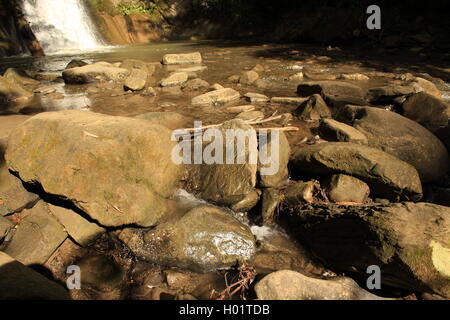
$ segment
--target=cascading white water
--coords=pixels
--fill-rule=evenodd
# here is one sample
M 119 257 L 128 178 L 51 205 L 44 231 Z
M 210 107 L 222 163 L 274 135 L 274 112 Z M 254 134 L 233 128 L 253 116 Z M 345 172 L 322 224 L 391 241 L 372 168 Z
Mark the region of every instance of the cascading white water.
M 55 52 L 65 50 L 87 50 L 97 48 L 103 44 L 82 0 L 24 0 L 24 11 L 34 33 L 44 49 L 46 53 Z

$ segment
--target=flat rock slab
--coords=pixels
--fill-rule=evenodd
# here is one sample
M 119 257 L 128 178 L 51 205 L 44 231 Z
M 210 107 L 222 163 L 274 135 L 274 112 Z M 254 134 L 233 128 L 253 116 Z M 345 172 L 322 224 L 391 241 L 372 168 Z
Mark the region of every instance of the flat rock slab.
M 225 104 L 239 99 L 241 95 L 237 91 L 230 88 L 225 88 L 223 89 L 215 90 L 201 95 L 193 98 L 191 102 L 193 106 L 203 106 L 221 104 Z
M 26 190 L 21 180 L 14 176 L 8 173 L 1 176 L 7 178 L 1 181 L 2 187 L 0 191 L 0 215 L 7 215 L 19 212 L 26 208 L 32 207 L 38 200 L 39 196 Z M 0 170 L 4 170 L 2 167 Z
M 107 230 L 99 226 L 95 223 L 89 221 L 76 212 L 72 210 L 62 207 L 56 206 L 49 204 L 48 206 L 51 213 L 58 221 L 62 225 L 66 231 L 79 245 L 84 246 L 88 245 L 94 241 L 102 234 Z
M 155 225 L 171 206 L 171 197 L 181 176 L 182 166 L 174 164 L 171 155 L 176 143 L 171 140 L 172 131 L 168 128 L 138 119 L 104 115 L 86 111 L 66 111 L 42 113 L 30 119 L 17 128 L 10 137 L 5 158 L 9 169 L 19 174 L 20 178 L 24 181 L 40 184 L 45 192 L 69 201 L 101 225 L 114 227 L 132 224 L 147 226 Z
M 249 92 L 244 95 L 244 97 L 252 103 L 262 103 L 270 101 L 270 98 L 265 95 L 257 93 L 253 93 Z
M 355 281 L 349 278 L 343 277 L 338 277 L 327 280 L 312 278 L 306 276 L 300 273 L 289 270 L 282 270 L 270 274 L 257 283 L 255 287 L 256 295 L 259 300 L 391 300 L 381 298 L 366 291 L 359 287 Z
M 306 101 L 309 98 L 291 97 L 272 97 L 270 102 L 273 103 L 283 104 L 294 105 L 299 105 Z
M 195 53 L 174 54 L 165 54 L 162 61 L 164 65 L 168 65 L 189 64 L 201 64 L 202 62 L 202 57 L 200 53 L 201 52 L 193 52 Z
M 0 252 L 0 289 L 0 300 L 66 300 L 70 299 L 70 294 L 65 288 L 47 279 L 47 278 L 17 261 L 5 253 Z
M 64 230 L 63 226 L 52 216 L 46 203 L 41 201 L 31 209 L 24 212 L 25 218 L 19 226 L 12 239 L 4 251 L 9 255 L 22 263 L 26 265 L 43 265 L 63 242 L 67 238 L 67 234 Z
M 353 127 L 344 123 L 331 119 L 323 119 L 320 123 L 318 131 L 320 136 L 325 139 L 330 141 L 345 142 L 349 142 L 364 145 L 368 145 L 368 140 L 366 136 L 361 132 Z
M 390 155 L 382 151 L 377 149 L 351 143 L 331 142 L 329 143 L 323 143 L 303 148 L 297 151 L 293 158 L 292 162 L 295 172 L 302 175 L 317 175 L 322 176 L 337 173 L 341 173 L 356 177 L 367 183 L 372 191 L 373 194 L 393 200 L 412 200 L 417 201 L 422 198 L 422 187 L 418 172 L 413 166 Z
M 167 77 L 161 80 L 160 85 L 163 87 L 170 87 L 182 85 L 184 83 L 188 80 L 188 74 L 184 72 L 175 72 L 177 73 L 173 73 Z

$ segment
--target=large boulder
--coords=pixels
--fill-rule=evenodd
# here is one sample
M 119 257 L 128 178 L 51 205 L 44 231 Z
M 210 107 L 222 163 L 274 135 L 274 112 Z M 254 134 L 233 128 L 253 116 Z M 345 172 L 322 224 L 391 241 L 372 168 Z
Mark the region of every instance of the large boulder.
M 200 166 L 200 178 L 199 182 L 200 186 L 199 190 L 202 199 L 214 202 L 223 205 L 234 205 L 242 200 L 253 191 L 256 185 L 257 173 L 257 164 L 258 146 L 256 132 L 250 125 L 246 124 L 240 119 L 228 121 L 218 128 L 224 140 L 223 144 L 219 144 L 222 149 L 224 145 L 233 147 L 232 151 L 233 159 L 227 159 L 225 150 L 223 159 L 219 159 L 222 163 L 216 163 L 209 164 L 205 163 Z M 235 137 L 227 137 L 227 130 L 236 134 Z
M 152 230 L 143 231 L 134 229 L 127 229 L 121 232 L 119 237 L 131 250 L 136 256 L 146 261 L 160 265 L 183 268 L 199 272 L 207 272 L 219 269 L 227 269 L 235 265 L 239 262 L 251 262 L 255 253 L 255 239 L 249 228 L 241 223 L 229 213 L 222 209 L 210 206 L 201 206 L 193 209 L 187 213 L 180 219 L 164 223 Z
M 270 274 L 258 282 L 255 287 L 256 296 L 260 300 L 385 300 L 360 288 L 354 280 L 344 277 L 338 277 L 327 280 L 319 279 L 308 277 L 298 272 L 287 270 L 282 270 Z
M 378 149 L 351 143 L 331 142 L 306 147 L 297 151 L 293 158 L 292 162 L 294 173 L 304 176 L 316 175 L 323 176 L 340 173 L 353 176 L 367 183 L 373 194 L 393 200 L 410 200 L 417 201 L 422 198 L 422 188 L 420 179 L 417 170 L 412 166 L 405 162 Z
M 366 104 L 364 91 L 361 87 L 342 81 L 318 81 L 314 82 L 306 82 L 299 85 L 297 89 L 297 92 L 300 97 L 308 97 L 316 94 L 320 94 L 328 105 L 337 108 L 339 108 L 347 104 L 362 105 Z
M 425 183 L 437 181 L 445 175 L 448 169 L 448 154 L 446 149 L 439 139 L 426 129 L 414 121 L 393 112 L 382 109 L 371 107 L 347 106 L 342 108 L 337 116 L 337 120 L 347 123 L 366 135 L 369 146 L 382 150 L 412 165 L 418 170 L 421 180 Z
M 376 87 L 369 89 L 367 93 L 367 100 L 372 104 L 389 104 L 394 102 L 396 98 L 416 93 L 418 90 L 411 85 L 402 85 L 392 84 L 387 86 Z
M 33 299 L 42 300 L 68 300 L 70 297 L 68 290 L 56 283 L 49 280 L 44 276 L 20 263 L 5 253 L 0 252 L 0 270 L 1 274 L 0 279 L 0 300 L 29 300 Z
M 67 237 L 67 234 L 62 226 L 50 212 L 46 203 L 40 201 L 31 209 L 24 211 L 24 219 L 15 233 L 11 241 L 4 250 L 7 254 L 26 265 L 43 265 L 64 241 Z
M 448 124 L 450 116 L 450 108 L 449 104 L 426 93 L 422 92 L 409 96 L 402 106 L 404 116 L 419 123 L 430 131 L 434 132 L 442 127 L 446 127 Z
M 450 227 L 450 208 L 427 203 L 396 203 L 398 204 L 367 206 L 342 206 L 318 205 L 300 206 L 291 210 L 285 217 L 287 225 L 291 226 L 291 232 L 301 238 L 303 243 L 311 249 L 313 253 L 334 270 L 359 274 L 361 278 L 368 279 L 367 270 L 369 266 L 378 266 L 381 270 L 381 284 L 421 292 L 435 293 L 450 298 Z
M 162 126 L 149 123 L 144 120 L 130 118 L 109 116 L 86 111 L 78 111 L 72 110 L 39 114 L 21 125 L 11 134 L 5 158 L 10 170 L 17 173 L 23 181 L 40 185 L 45 192 L 72 202 L 77 207 L 103 226 L 119 226 L 133 224 L 145 226 L 154 226 L 171 207 L 170 199 L 183 168 L 173 162 L 171 156 L 175 143 L 171 141 L 172 131 Z
M 66 84 L 82 84 L 94 82 L 99 81 L 110 81 L 108 80 L 119 81 L 123 80 L 131 73 L 128 69 L 111 66 L 97 63 L 97 64 L 86 65 L 81 67 L 77 67 L 69 69 L 63 71 L 62 75 Z

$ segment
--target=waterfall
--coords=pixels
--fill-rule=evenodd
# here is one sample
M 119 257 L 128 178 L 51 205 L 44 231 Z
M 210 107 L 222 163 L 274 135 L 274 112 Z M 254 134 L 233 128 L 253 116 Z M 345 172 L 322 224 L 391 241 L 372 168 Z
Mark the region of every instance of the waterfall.
M 50 53 L 65 50 L 87 50 L 96 48 L 102 45 L 102 41 L 94 25 L 82 0 L 24 0 L 24 13 L 32 29 L 40 43 L 46 53 Z

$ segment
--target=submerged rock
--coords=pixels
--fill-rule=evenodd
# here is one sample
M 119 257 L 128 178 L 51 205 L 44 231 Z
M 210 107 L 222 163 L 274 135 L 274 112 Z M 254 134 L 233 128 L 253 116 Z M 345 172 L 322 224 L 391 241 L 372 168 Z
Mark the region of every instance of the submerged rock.
M 420 175 L 421 180 L 425 183 L 437 181 L 445 175 L 448 169 L 448 164 L 449 160 L 447 151 L 439 139 L 426 129 L 414 121 L 393 112 L 382 109 L 371 107 L 347 106 L 341 109 L 336 119 L 354 127 L 361 132 L 367 137 L 369 146 L 382 150 L 412 165 L 416 168 Z
M 314 254 L 335 270 L 351 272 L 359 274 L 363 279 L 367 279 L 367 267 L 375 265 L 381 268 L 381 284 L 416 291 L 440 294 L 445 297 L 450 298 L 450 266 L 448 262 L 450 258 L 450 208 L 426 203 L 399 203 L 398 204 L 371 206 L 328 206 L 320 205 L 305 207 L 298 207 L 290 211 L 286 222 L 292 229 L 292 233 L 301 236 L 302 241 L 312 250 Z
M 255 239 L 249 228 L 241 223 L 228 212 L 212 206 L 201 206 L 191 210 L 180 219 L 164 223 L 152 230 L 147 231 L 129 230 L 122 231 L 119 237 L 132 251 L 135 255 L 144 260 L 153 263 L 166 266 L 183 268 L 199 272 L 207 272 L 219 269 L 227 269 L 241 262 L 251 262 L 255 253 Z
M 162 126 L 149 123 L 144 120 L 98 114 L 91 111 L 66 111 L 42 113 L 28 120 L 15 129 L 9 140 L 5 159 L 10 170 L 17 173 L 23 181 L 41 185 L 46 193 L 68 200 L 94 220 L 105 226 L 119 226 L 133 224 L 153 227 L 172 205 L 170 200 L 183 168 L 172 161 L 171 153 L 176 143 L 171 141 L 172 131 Z
M 289 270 L 282 270 L 270 274 L 256 284 L 255 289 L 257 299 L 262 300 L 386 300 L 361 289 L 354 280 L 344 277 L 338 277 L 326 280 L 308 277 L 300 273 Z
M 292 161 L 294 173 L 305 176 L 314 175 L 323 176 L 336 173 L 343 173 L 360 179 L 368 184 L 373 194 L 393 200 L 410 200 L 417 201 L 422 198 L 422 188 L 420 179 L 417 170 L 412 166 L 384 152 L 377 149 L 351 143 L 331 142 L 306 147 L 299 150 L 294 156 Z

